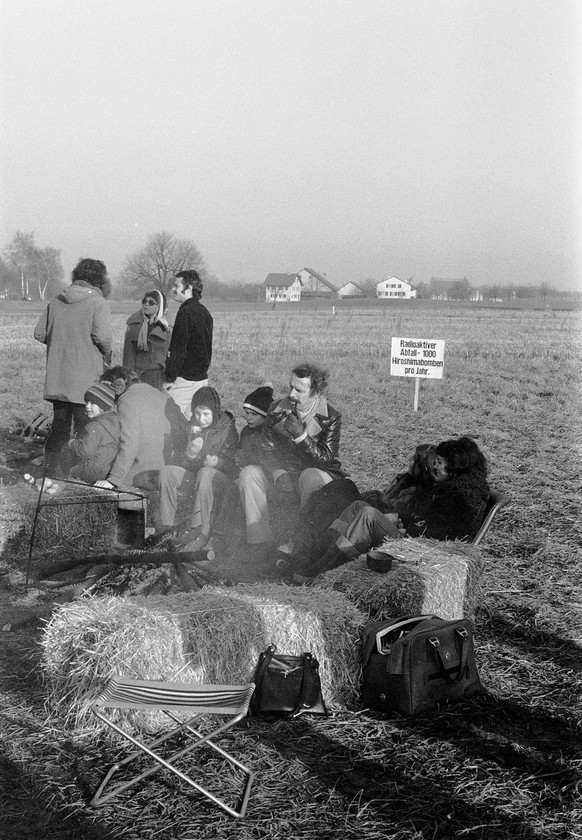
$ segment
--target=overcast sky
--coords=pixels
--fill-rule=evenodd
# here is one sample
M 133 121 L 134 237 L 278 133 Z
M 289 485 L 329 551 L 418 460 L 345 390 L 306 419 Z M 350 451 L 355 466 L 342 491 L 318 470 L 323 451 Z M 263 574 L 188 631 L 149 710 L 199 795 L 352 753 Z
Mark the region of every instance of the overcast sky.
M 392 276 L 426 282 L 432 277 L 468 277 L 472 284 L 549 282 L 559 288 L 582 287 L 582 156 L 581 2 L 575 0 L 189 0 L 0 0 L 2 109 L 1 159 L 2 197 L 1 247 L 19 230 L 35 232 L 38 244 L 60 248 L 67 275 L 81 255 L 102 259 L 114 277 L 127 255 L 144 245 L 148 236 L 163 229 L 193 240 L 203 254 L 208 271 L 220 279 L 262 282 L 268 273 L 312 268 L 335 283 Z

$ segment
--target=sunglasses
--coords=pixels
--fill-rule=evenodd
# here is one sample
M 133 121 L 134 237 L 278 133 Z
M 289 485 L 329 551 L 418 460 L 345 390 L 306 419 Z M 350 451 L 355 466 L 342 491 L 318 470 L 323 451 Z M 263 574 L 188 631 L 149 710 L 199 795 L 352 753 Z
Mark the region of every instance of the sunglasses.
M 147 298 L 147 299 L 142 300 L 142 304 L 147 305 L 157 305 L 158 303 L 158 301 L 154 299 Z

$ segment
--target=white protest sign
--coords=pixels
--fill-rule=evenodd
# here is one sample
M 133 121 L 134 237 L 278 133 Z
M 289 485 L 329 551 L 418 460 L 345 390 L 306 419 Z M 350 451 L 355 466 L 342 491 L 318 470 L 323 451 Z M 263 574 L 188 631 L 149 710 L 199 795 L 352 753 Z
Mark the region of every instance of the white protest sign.
M 444 371 L 444 361 L 445 341 L 419 338 L 405 338 L 393 337 L 391 347 L 391 375 L 415 378 L 414 411 L 418 410 L 420 380 L 430 378 L 442 378 Z
M 444 361 L 445 341 L 416 338 L 401 338 L 393 337 L 391 347 L 391 367 L 390 374 L 394 376 L 402 376 L 420 378 L 442 378 L 444 371 Z

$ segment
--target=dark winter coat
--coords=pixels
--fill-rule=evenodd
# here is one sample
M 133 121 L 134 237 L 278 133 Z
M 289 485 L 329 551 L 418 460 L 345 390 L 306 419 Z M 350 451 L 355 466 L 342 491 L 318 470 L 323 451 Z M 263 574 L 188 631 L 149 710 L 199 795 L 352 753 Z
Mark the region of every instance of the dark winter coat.
M 173 382 L 179 377 L 192 381 L 199 381 L 207 379 L 212 353 L 213 318 L 206 308 L 199 300 L 192 298 L 182 303 L 177 313 L 173 328 L 168 357 L 165 369 L 167 382 Z
M 91 483 L 105 479 L 117 454 L 120 440 L 120 421 L 116 411 L 112 410 L 104 413 L 88 422 L 81 437 L 69 441 L 69 449 L 81 459 L 81 463 L 74 466 L 70 472 L 70 477 Z
M 80 281 L 71 285 L 49 302 L 34 330 L 35 339 L 46 345 L 46 369 L 44 398 L 49 401 L 60 401 L 83 404 L 85 392 L 102 374 L 111 357 L 112 337 L 110 309 L 100 289 Z
M 481 472 L 469 472 L 436 484 L 431 498 L 425 502 L 424 511 L 422 504 L 418 504 L 415 510 L 413 496 L 412 518 L 403 513 L 401 518 L 409 536 L 422 536 L 442 540 L 463 540 L 472 541 L 478 531 L 483 519 L 490 491 L 486 478 Z
M 144 318 L 143 312 L 139 310 L 131 315 L 126 321 L 127 327 L 124 340 L 123 357 L 122 365 L 133 370 L 139 375 L 141 380 L 157 388 L 161 388 L 165 380 L 165 366 L 171 338 L 171 329 L 160 321 L 148 326 L 148 350 L 138 350 L 138 339 Z
M 197 431 L 192 431 L 197 428 L 194 424 L 190 425 L 191 430 L 185 456 L 180 465 L 191 472 L 197 472 L 201 467 L 205 466 L 204 462 L 207 455 L 218 456 L 218 461 L 214 468 L 234 479 L 237 469 L 234 458 L 238 445 L 238 436 L 233 415 L 227 411 L 223 411 L 220 415 L 216 423 L 211 427 Z M 198 451 L 195 457 L 188 457 L 187 452 L 191 445 Z
M 277 462 L 275 449 L 272 445 L 268 437 L 266 437 L 263 431 L 263 426 L 252 428 L 248 426 L 244 426 L 240 432 L 239 445 L 237 452 L 237 463 L 240 468 L 249 465 L 255 465 L 261 467 L 267 475 L 271 475 L 275 469 L 284 469 L 283 465 Z

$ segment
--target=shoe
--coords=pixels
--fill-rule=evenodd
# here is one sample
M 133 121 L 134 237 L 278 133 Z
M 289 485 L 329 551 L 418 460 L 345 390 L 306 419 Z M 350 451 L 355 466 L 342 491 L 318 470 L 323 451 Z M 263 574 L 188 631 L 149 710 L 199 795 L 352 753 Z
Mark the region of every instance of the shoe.
M 181 536 L 178 542 L 178 552 L 196 553 L 205 549 L 209 541 L 208 536 L 200 533 L 199 529 L 190 529 Z
M 315 578 L 311 576 L 302 575 L 295 572 L 292 576 L 292 580 L 294 584 L 303 585 L 309 585 Z
M 282 574 L 290 576 L 293 574 L 293 570 L 292 566 L 286 558 L 280 557 L 275 562 L 276 567 Z
M 277 547 L 277 552 L 284 555 L 292 555 L 293 551 L 293 542 L 288 542 Z
M 167 545 L 172 541 L 174 534 L 173 526 L 168 528 L 165 528 L 158 532 L 150 535 L 144 539 L 143 546 L 146 550 L 152 548 Z

